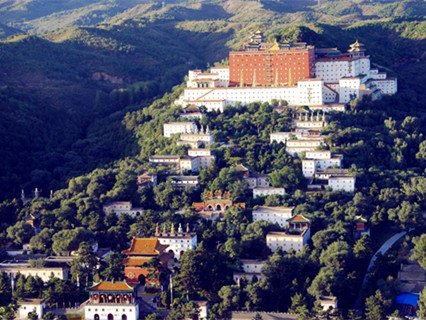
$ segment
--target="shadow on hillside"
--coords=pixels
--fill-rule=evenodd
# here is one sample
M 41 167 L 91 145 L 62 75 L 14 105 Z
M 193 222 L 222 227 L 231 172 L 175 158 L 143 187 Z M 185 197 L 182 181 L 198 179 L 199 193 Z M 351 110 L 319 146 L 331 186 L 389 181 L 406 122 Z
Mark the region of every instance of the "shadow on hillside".
M 9 186 L 5 197 L 18 196 L 21 188 L 30 189 L 37 187 L 44 190 L 57 189 L 65 186 L 65 179 L 83 174 L 121 158 L 138 153 L 136 137 L 123 126 L 123 119 L 127 110 L 135 109 L 136 105 L 145 104 L 168 91 L 175 85 L 180 83 L 190 68 L 205 68 L 207 63 L 223 59 L 227 56 L 226 42 L 233 37 L 233 32 L 194 32 L 176 27 L 177 21 L 157 21 L 142 28 L 119 27 L 109 30 L 101 30 L 93 28 L 83 28 L 90 33 L 84 37 L 60 42 L 53 42 L 33 36 L 20 41 L 0 44 L 3 53 L 0 58 L 1 71 L 4 76 L 0 79 L 0 86 L 12 86 L 17 89 L 26 102 L 17 118 L 8 118 L 7 132 L 0 132 L 7 144 L 0 147 L 22 154 L 15 142 L 15 136 L 31 136 L 36 140 L 38 148 L 32 148 L 29 153 L 15 161 L 11 168 L 16 168 L 16 172 L 9 172 L 13 179 L 4 177 L 4 183 Z M 101 99 L 101 110 L 95 99 L 100 91 L 105 99 L 109 99 L 108 93 L 115 88 L 120 88 L 141 81 L 154 83 L 156 87 L 151 94 L 134 103 L 134 107 L 126 108 L 126 97 L 121 94 L 113 104 Z M 27 109 L 36 110 L 41 106 L 30 97 L 36 97 L 46 105 L 61 111 L 63 115 L 59 122 L 53 121 L 45 123 L 42 116 L 33 120 L 25 127 L 13 125 L 28 117 L 34 117 Z M 93 80 L 94 72 L 101 72 L 122 79 L 123 83 L 115 83 Z M 58 134 L 58 128 L 67 128 Z M 36 134 L 43 131 L 42 137 Z M 34 171 L 44 173 L 35 175 Z M 57 137 L 54 143 L 52 137 Z
M 224 8 L 218 5 L 210 4 L 206 3 L 202 3 L 200 8 L 198 9 L 189 8 L 181 6 L 177 6 L 173 7 L 164 14 L 167 16 L 173 17 L 173 19 L 181 21 L 185 20 L 187 21 L 204 20 L 208 20 L 227 19 L 232 17 L 232 15 L 224 10 Z
M 314 0 L 296 0 L 298 1 L 290 0 L 262 0 L 260 1 L 265 9 L 270 10 L 281 13 L 286 13 L 307 12 L 312 11 L 311 6 L 316 6 L 318 1 Z
M 158 20 L 141 27 L 130 24 L 116 26 L 111 29 L 83 28 L 88 34 L 83 37 L 55 43 L 33 36 L 22 41 L 0 45 L 3 53 L 0 58 L 2 75 L 0 84 L 16 88 L 26 101 L 31 101 L 31 96 L 64 113 L 63 123 L 43 122 L 43 117 L 33 119 L 25 128 L 13 124 L 33 116 L 25 108 L 36 109 L 40 106 L 33 102 L 27 102 L 16 118 L 9 118 L 5 132 L 0 132 L 6 142 L 2 147 L 21 154 L 22 150 L 14 143 L 16 135 L 36 137 L 38 148 L 18 159 L 11 168 L 19 168 L 9 174 L 16 175 L 13 179 L 6 179 L 4 185 L 10 185 L 7 196 L 17 196 L 21 185 L 31 189 L 38 187 L 46 190 L 63 187 L 66 178 L 83 174 L 121 158 L 138 153 L 137 140 L 125 127 L 122 121 L 126 113 L 169 91 L 175 85 L 180 83 L 190 68 L 204 68 L 206 64 L 226 58 L 229 50 L 225 44 L 234 37 L 234 32 L 193 31 L 176 27 L 180 20 Z M 369 23 L 347 29 L 326 25 L 319 25 L 319 33 L 305 27 L 300 27 L 299 39 L 320 47 L 336 47 L 345 52 L 349 45 L 357 39 L 365 44 L 373 62 L 391 69 L 390 75 L 399 76 L 400 97 L 409 97 L 411 105 L 416 105 L 416 101 L 424 101 L 423 83 L 426 70 L 423 54 L 426 48 L 426 40 L 415 40 L 404 38 L 391 27 L 391 23 Z M 108 94 L 112 89 L 124 87 L 136 82 L 153 82 L 157 88 L 126 109 L 129 104 L 125 93 L 119 93 L 112 104 Z M 122 79 L 123 83 L 93 80 L 94 72 L 101 72 Z M 38 170 L 52 178 L 53 185 L 42 181 L 33 173 Z M 97 92 L 101 92 L 106 100 L 100 100 L 95 109 Z M 70 128 L 62 131 L 58 138 L 57 127 Z M 214 11 L 216 6 L 206 6 Z M 39 132 L 45 132 L 40 138 Z

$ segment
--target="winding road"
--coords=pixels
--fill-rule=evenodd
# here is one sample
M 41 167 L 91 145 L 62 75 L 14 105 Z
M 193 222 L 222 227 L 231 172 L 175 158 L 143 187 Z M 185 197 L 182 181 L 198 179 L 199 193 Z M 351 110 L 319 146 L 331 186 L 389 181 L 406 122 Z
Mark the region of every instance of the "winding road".
M 374 265 L 377 258 L 379 254 L 383 255 L 400 239 L 404 236 L 405 236 L 407 232 L 403 231 L 396 234 L 395 234 L 386 241 L 383 244 L 376 252 L 371 259 L 365 274 L 363 281 L 362 286 L 358 294 L 358 296 L 354 305 L 354 309 L 359 309 L 361 304 L 362 295 L 363 289 L 367 282 L 368 282 L 369 274 Z

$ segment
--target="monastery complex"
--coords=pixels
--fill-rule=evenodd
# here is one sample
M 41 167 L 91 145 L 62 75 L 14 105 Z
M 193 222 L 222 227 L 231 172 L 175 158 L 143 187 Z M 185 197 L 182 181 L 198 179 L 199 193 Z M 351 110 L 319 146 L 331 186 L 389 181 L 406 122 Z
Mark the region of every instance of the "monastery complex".
M 194 105 L 199 106 L 204 106 L 210 111 L 215 110 L 222 111 L 228 105 L 234 105 L 238 102 L 245 104 L 257 101 L 264 102 L 270 102 L 274 99 L 287 101 L 290 106 L 305 106 L 331 108 L 337 104 L 345 104 L 354 99 L 367 95 L 377 99 L 384 95 L 394 95 L 397 91 L 397 79 L 387 77 L 387 74 L 371 68 L 370 59 L 363 44 L 357 41 L 350 45 L 348 52 L 342 53 L 336 48 L 319 48 L 300 42 L 266 42 L 262 31 L 257 31 L 251 37 L 249 42 L 241 50 L 230 52 L 229 57 L 229 66 L 212 67 L 208 73 L 197 70 L 189 70 L 187 86 L 175 104 L 182 106 Z

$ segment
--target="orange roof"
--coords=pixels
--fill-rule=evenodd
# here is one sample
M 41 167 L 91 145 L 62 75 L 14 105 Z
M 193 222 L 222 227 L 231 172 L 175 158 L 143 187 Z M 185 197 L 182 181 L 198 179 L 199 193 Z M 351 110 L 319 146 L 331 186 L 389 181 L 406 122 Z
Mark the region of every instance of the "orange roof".
M 147 263 L 153 258 L 149 257 L 129 257 L 124 259 L 124 265 L 127 266 L 141 266 L 145 263 Z
M 289 222 L 308 222 L 308 223 L 310 222 L 309 219 L 305 218 L 303 215 L 299 214 L 298 214 L 287 220 Z
M 164 251 L 168 246 L 160 244 L 157 238 L 133 238 L 129 249 L 122 251 L 123 254 L 130 255 L 141 255 L 141 256 L 145 255 L 150 256 L 154 255 L 154 256 L 158 255 Z
M 125 282 L 102 282 L 90 288 L 90 291 L 126 291 L 126 292 L 135 290 L 134 289 L 134 288 Z

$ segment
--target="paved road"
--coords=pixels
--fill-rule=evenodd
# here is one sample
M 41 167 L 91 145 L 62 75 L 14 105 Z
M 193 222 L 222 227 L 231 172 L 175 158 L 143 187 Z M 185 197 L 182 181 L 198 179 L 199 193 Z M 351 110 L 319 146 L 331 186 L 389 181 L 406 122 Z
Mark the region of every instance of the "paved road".
M 406 235 L 407 231 L 404 231 L 399 233 L 395 234 L 391 237 L 385 242 L 383 244 L 372 257 L 369 264 L 365 275 L 363 281 L 362 286 L 357 299 L 354 306 L 354 309 L 359 309 L 360 305 L 361 305 L 362 293 L 364 287 L 368 281 L 369 274 L 374 265 L 377 258 L 379 254 L 383 255 L 401 238 Z

